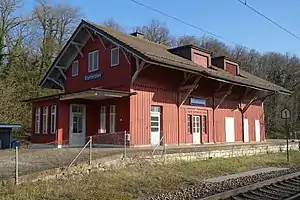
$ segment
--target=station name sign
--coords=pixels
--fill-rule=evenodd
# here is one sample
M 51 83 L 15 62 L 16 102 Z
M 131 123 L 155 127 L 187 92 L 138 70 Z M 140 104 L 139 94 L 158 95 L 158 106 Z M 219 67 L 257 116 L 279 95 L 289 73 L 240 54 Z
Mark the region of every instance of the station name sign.
M 206 99 L 204 98 L 190 98 L 190 105 L 201 106 L 206 106 Z
M 92 74 L 89 75 L 85 76 L 84 75 L 84 80 L 87 81 L 99 79 L 104 77 L 104 74 L 102 73 L 96 73 Z

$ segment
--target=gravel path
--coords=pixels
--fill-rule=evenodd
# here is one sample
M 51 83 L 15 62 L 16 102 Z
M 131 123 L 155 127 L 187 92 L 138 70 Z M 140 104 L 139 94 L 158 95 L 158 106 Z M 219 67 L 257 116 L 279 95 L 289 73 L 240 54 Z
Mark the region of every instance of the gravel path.
M 251 176 L 242 177 L 234 179 L 230 179 L 225 181 L 214 183 L 200 183 L 196 185 L 184 188 L 165 194 L 161 194 L 151 197 L 143 198 L 143 200 L 194 200 L 230 190 L 245 186 L 251 184 L 274 178 L 284 175 L 300 171 L 300 167 L 294 167 L 279 171 L 274 171 L 266 173 L 262 173 Z
M 80 151 L 81 149 L 76 148 L 50 149 L 25 149 L 20 148 L 19 151 L 19 175 L 23 175 L 31 173 L 59 167 L 64 167 L 70 164 Z M 11 149 L 6 150 L 0 150 L 0 180 L 2 179 L 11 178 L 15 176 L 15 150 Z M 93 159 L 103 158 L 104 157 L 118 154 L 122 155 L 122 150 L 118 149 L 103 149 L 93 148 Z M 84 162 L 89 160 L 89 149 L 85 149 L 82 153 L 78 158 L 75 163 Z

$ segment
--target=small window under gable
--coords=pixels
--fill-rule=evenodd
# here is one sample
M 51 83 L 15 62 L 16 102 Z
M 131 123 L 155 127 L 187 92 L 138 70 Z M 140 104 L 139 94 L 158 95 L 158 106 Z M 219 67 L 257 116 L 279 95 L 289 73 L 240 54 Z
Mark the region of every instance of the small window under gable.
M 111 65 L 112 67 L 115 66 L 119 65 L 119 47 L 114 47 L 116 48 L 112 48 L 111 51 Z
M 72 77 L 77 76 L 79 72 L 79 69 L 78 62 L 79 64 L 78 60 L 74 60 L 76 61 L 73 61 L 72 66 Z
M 99 68 L 99 51 L 97 50 L 94 51 L 89 53 L 88 58 L 88 72 L 93 72 L 98 70 Z

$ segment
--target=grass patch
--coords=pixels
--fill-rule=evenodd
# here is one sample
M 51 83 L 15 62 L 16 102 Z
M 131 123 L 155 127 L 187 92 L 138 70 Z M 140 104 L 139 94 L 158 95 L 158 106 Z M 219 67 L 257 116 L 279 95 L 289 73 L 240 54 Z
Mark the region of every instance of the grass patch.
M 119 199 L 123 200 L 132 199 L 142 196 L 152 195 L 156 193 L 162 193 L 190 185 L 196 184 L 200 181 L 206 178 L 213 177 L 226 174 L 230 174 L 268 166 L 287 166 L 285 153 L 279 153 L 277 154 L 270 154 L 246 157 L 222 159 L 222 158 L 190 162 L 179 162 L 171 164 L 152 166 L 137 167 L 93 173 L 85 176 L 81 176 L 67 180 L 53 181 L 48 181 L 33 183 L 28 183 L 17 186 L 10 185 L 0 186 L 0 199 L 37 200 L 43 199 L 48 200 L 70 200 L 99 199 L 103 200 L 114 199 Z M 294 150 L 291 154 L 290 165 L 300 164 L 300 152 Z

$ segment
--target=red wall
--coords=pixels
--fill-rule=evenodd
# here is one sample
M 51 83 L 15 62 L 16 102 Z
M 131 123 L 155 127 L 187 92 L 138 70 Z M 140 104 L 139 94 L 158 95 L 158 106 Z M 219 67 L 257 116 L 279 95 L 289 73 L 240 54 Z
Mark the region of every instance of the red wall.
M 226 71 L 227 71 L 233 75 L 236 76 L 237 74 L 237 66 L 233 64 L 229 63 L 226 62 Z
M 57 101 L 42 101 L 34 104 L 33 108 L 44 106 L 50 106 L 56 103 L 58 107 L 57 122 L 57 138 L 55 134 L 35 134 L 33 129 L 32 138 L 32 143 L 40 143 L 44 144 L 49 143 L 53 143 L 58 139 L 58 144 L 68 144 L 69 138 L 70 116 L 70 104 L 82 104 L 86 105 L 86 138 L 88 141 L 88 136 L 95 135 L 99 133 L 100 123 L 100 106 L 104 105 L 107 106 L 106 121 L 107 122 L 106 127 L 108 133 L 109 131 L 109 105 L 116 105 L 116 131 L 119 132 L 129 131 L 129 98 L 125 97 L 126 98 L 94 101 L 90 100 L 83 100 Z M 108 139 L 102 138 L 97 142 L 102 143 L 109 143 L 109 136 Z M 35 127 L 35 112 L 33 112 L 33 122 L 32 127 Z M 50 114 L 49 116 L 49 124 L 50 122 Z M 48 127 L 50 131 L 50 123 Z M 42 128 L 42 122 L 41 125 Z
M 131 141 L 131 145 L 145 145 L 150 144 L 150 119 L 151 105 L 157 105 L 162 107 L 162 122 L 161 129 L 167 136 L 167 144 L 184 144 L 193 142 L 192 135 L 187 133 L 187 115 L 190 114 L 194 115 L 207 114 L 207 134 L 202 135 L 202 143 L 209 143 L 218 142 L 223 143 L 226 141 L 225 126 L 225 117 L 235 117 L 235 140 L 238 142 L 243 142 L 242 117 L 241 112 L 237 109 L 238 101 L 226 100 L 218 108 L 213 112 L 211 93 L 213 91 L 208 85 L 215 86 L 205 81 L 200 82 L 197 90 L 190 95 L 194 97 L 205 97 L 207 100 L 207 106 L 203 107 L 189 105 L 189 97 L 179 109 L 177 105 L 178 90 L 177 89 L 181 79 L 180 75 L 170 70 L 167 77 L 160 68 L 153 68 L 155 69 L 146 71 L 138 77 L 136 82 L 132 87 L 132 91 L 138 94 L 130 98 L 130 119 Z M 255 141 L 255 135 L 254 120 L 260 120 L 261 126 L 261 141 L 264 141 L 264 122 L 263 109 L 260 102 L 250 106 L 244 115 L 244 118 L 249 120 L 249 137 L 250 141 Z M 215 99 L 216 105 L 221 99 Z M 234 91 L 239 93 L 239 87 Z M 242 107 L 246 106 L 243 103 Z
M 195 51 L 193 54 L 193 60 L 195 63 L 200 65 L 204 67 L 208 67 L 208 57 L 205 56 L 197 53 Z
M 208 125 L 207 126 L 207 135 L 203 135 L 202 141 L 206 143 L 215 142 L 225 142 L 225 117 L 235 117 L 235 134 L 236 141 L 242 141 L 242 117 L 240 112 L 236 108 L 237 102 L 225 100 L 218 109 L 213 112 L 211 98 L 208 98 L 206 107 L 189 106 L 189 98 L 179 109 L 177 105 L 178 101 L 178 89 L 183 78 L 183 71 L 175 70 L 152 65 L 141 72 L 133 85 L 130 84 L 135 67 L 135 62 L 133 58 L 129 57 L 131 64 L 129 64 L 121 49 L 119 52 L 120 64 L 114 67 L 110 67 L 110 49 L 115 47 L 112 43 L 105 49 L 97 36 L 94 42 L 90 38 L 82 49 L 83 57 L 78 54 L 77 58 L 79 62 L 79 74 L 73 78 L 71 74 L 71 65 L 67 71 L 67 79 L 65 84 L 66 92 L 73 92 L 101 86 L 108 89 L 113 89 L 136 92 L 137 94 L 129 98 L 113 99 L 99 101 L 83 100 L 60 101 L 54 100 L 41 101 L 33 104 L 33 110 L 36 106 L 51 105 L 54 103 L 58 104 L 57 126 L 58 130 L 57 138 L 60 144 L 68 143 L 69 138 L 70 108 L 70 104 L 86 104 L 86 136 L 93 135 L 99 133 L 100 119 L 100 105 L 107 105 L 107 131 L 109 131 L 109 105 L 116 105 L 116 132 L 130 131 L 131 145 L 150 145 L 150 119 L 151 105 L 162 106 L 162 119 L 161 130 L 166 134 L 167 144 L 175 144 L 192 143 L 192 135 L 187 134 L 187 114 L 199 115 L 203 113 L 207 114 Z M 264 140 L 264 122 L 263 109 L 261 104 L 251 106 L 244 115 L 249 121 L 249 129 L 250 141 L 255 141 L 254 120 L 259 119 L 261 123 L 261 140 Z M 84 76 L 88 75 L 88 53 L 97 49 L 99 50 L 99 70 L 90 74 L 100 72 L 104 74 L 104 78 L 96 80 L 84 81 Z M 194 97 L 211 97 L 213 92 L 218 85 L 215 81 L 209 81 L 201 79 L 197 90 L 190 95 Z M 43 134 L 35 135 L 33 132 L 32 139 L 33 143 L 46 143 L 56 140 L 55 135 L 49 134 Z M 104 135 L 96 142 L 103 143 L 122 143 L 122 133 L 116 139 L 110 136 Z M 230 72 L 236 75 L 236 67 L 227 63 L 226 69 Z M 204 65 L 206 60 L 193 54 L 195 62 Z
M 150 145 L 150 121 L 151 105 L 160 106 L 162 107 L 162 114 L 161 119 L 163 119 L 161 126 L 161 130 L 166 134 L 166 143 L 171 144 L 176 144 L 178 140 L 178 130 L 177 128 L 178 124 L 176 98 L 176 94 L 170 91 L 159 89 L 161 88 L 147 88 L 143 86 L 137 85 L 133 85 L 132 91 L 137 92 L 137 95 L 132 96 L 130 100 L 130 127 L 131 141 L 131 145 Z
M 85 45 L 82 50 L 83 56 L 82 58 L 79 54 L 75 60 L 79 60 L 79 73 L 76 77 L 72 77 L 71 65 L 68 69 L 66 73 L 67 77 L 65 84 L 65 88 L 66 92 L 71 92 L 83 90 L 95 87 L 103 86 L 105 88 L 116 88 L 120 87 L 125 88 L 129 92 L 129 85 L 131 78 L 130 69 L 130 65 L 120 48 L 119 53 L 119 65 L 111 67 L 110 60 L 110 50 L 115 47 L 113 44 L 109 44 L 108 48 L 104 49 L 102 44 L 98 37 L 94 37 L 95 42 L 89 39 Z M 99 50 L 99 70 L 89 73 L 88 70 L 88 53 L 95 50 Z M 98 72 L 104 73 L 104 77 L 100 79 L 94 80 L 85 81 L 84 76 Z
M 56 135 L 50 133 L 50 117 L 51 113 L 50 108 L 51 105 L 57 105 L 57 109 L 59 101 L 54 99 L 52 100 L 48 100 L 44 101 L 34 102 L 32 106 L 32 130 L 31 139 L 32 143 L 45 143 L 43 144 L 49 143 L 54 144 L 54 143 L 56 140 Z M 42 109 L 44 106 L 48 106 L 48 124 L 47 129 L 48 127 L 48 133 L 46 134 L 45 135 L 42 131 L 43 124 L 42 113 Z M 40 107 L 40 133 L 38 134 L 35 133 L 35 109 L 37 108 Z

